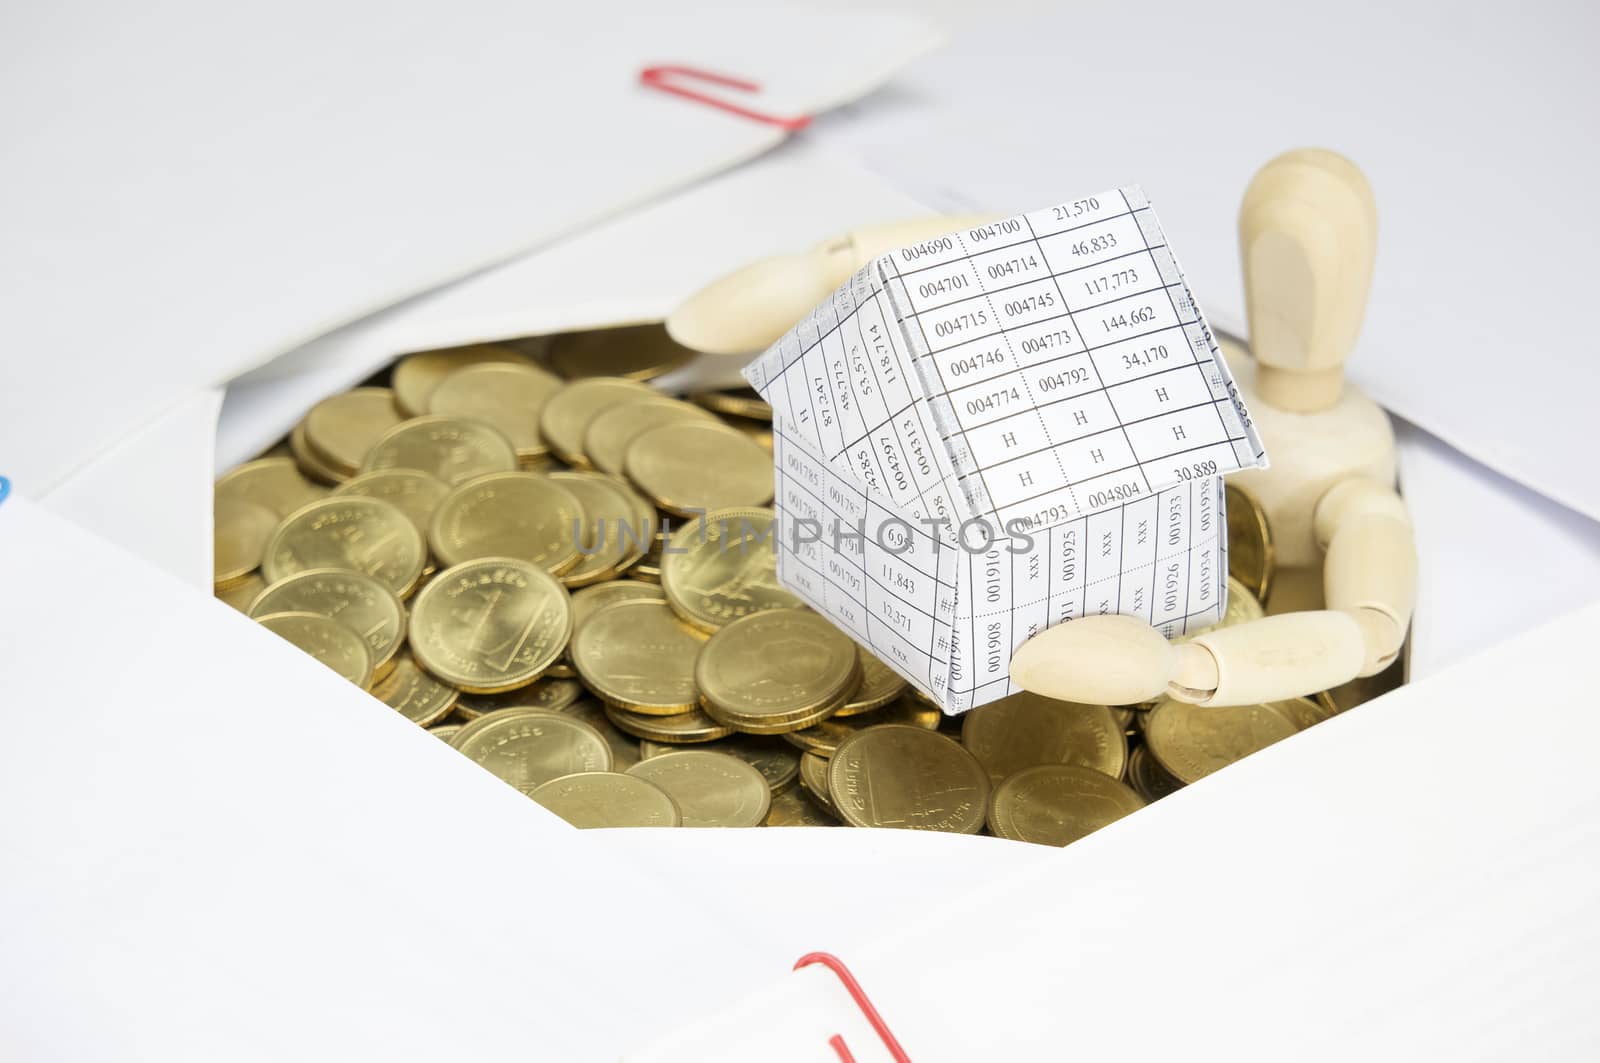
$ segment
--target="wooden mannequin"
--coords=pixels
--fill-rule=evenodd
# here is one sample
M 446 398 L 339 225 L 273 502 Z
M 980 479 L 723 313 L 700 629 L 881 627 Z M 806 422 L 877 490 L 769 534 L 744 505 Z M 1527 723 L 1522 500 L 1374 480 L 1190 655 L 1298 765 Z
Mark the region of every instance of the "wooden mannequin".
M 1123 616 L 1084 617 L 1046 630 L 1017 649 L 1010 674 L 1019 685 L 1052 698 L 1102 704 L 1135 704 L 1163 694 L 1204 705 L 1251 704 L 1313 693 L 1381 670 L 1397 656 L 1410 620 L 1415 591 L 1415 554 L 1409 517 L 1396 492 L 1393 432 L 1384 411 L 1343 382 L 1343 365 L 1360 330 L 1376 252 L 1376 212 L 1371 189 L 1356 166 L 1332 151 L 1292 151 L 1269 162 L 1252 180 L 1241 207 L 1240 235 L 1255 360 L 1231 359 L 1242 394 L 1266 444 L 1272 468 L 1236 474 L 1238 483 L 1260 499 L 1267 513 L 1281 566 L 1323 563 L 1326 609 L 1271 616 L 1173 644 L 1144 622 Z M 863 265 L 885 251 L 993 219 L 940 217 L 855 230 L 806 252 L 757 262 L 723 278 L 687 300 L 667 321 L 668 333 L 692 350 L 731 355 L 762 351 Z
M 995 219 L 993 215 L 939 216 L 860 228 L 827 240 L 804 253 L 779 256 L 752 263 L 716 281 L 687 299 L 666 319 L 667 332 L 677 343 L 699 352 L 721 355 L 751 355 L 765 350 L 859 270 L 881 254 L 966 227 L 982 225 Z
M 1359 331 L 1370 284 L 1376 245 L 1376 214 L 1370 187 L 1352 162 L 1328 150 L 1291 151 L 1267 163 L 1249 185 L 1240 211 L 1240 237 L 1254 361 L 1231 360 L 1242 395 L 1261 432 L 1272 467 L 1237 474 L 1234 482 L 1252 492 L 1265 507 L 1280 565 L 1323 563 L 1326 609 L 1267 617 L 1172 644 L 1147 625 L 1128 616 L 1087 617 L 1046 630 L 1016 650 L 1010 672 L 1017 684 L 1053 698 L 1125 705 L 1164 695 L 1203 705 L 1249 704 L 1307 694 L 1378 672 L 1394 660 L 1402 644 L 1414 605 L 1416 557 L 1409 516 L 1395 489 L 1393 430 L 1383 410 L 1344 383 L 1342 367 Z

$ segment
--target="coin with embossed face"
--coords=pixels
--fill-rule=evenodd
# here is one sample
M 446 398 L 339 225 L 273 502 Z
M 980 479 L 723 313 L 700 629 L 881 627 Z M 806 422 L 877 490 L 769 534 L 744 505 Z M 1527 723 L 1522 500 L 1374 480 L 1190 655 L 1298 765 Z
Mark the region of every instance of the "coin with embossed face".
M 761 772 L 741 759 L 711 750 L 685 750 L 647 759 L 629 769 L 628 774 L 653 783 L 672 797 L 682 813 L 684 827 L 753 827 L 761 823 L 770 808 L 771 791 Z
M 675 610 L 695 627 L 710 632 L 751 613 L 799 606 L 802 602 L 779 584 L 776 572 L 774 513 L 769 507 L 719 509 L 674 531 L 661 558 L 661 586 Z
M 516 470 L 518 464 L 514 446 L 499 431 L 482 422 L 450 417 L 426 416 L 406 421 L 392 429 L 374 443 L 361 468 L 361 472 L 410 467 L 453 485 L 490 473 Z
M 419 579 L 428 555 L 421 535 L 401 511 L 386 502 L 365 497 L 332 496 L 311 503 L 289 515 L 277 526 L 263 553 L 262 574 L 269 584 L 299 572 L 319 568 L 338 568 L 362 572 L 378 580 L 401 597 L 408 595 Z
M 735 621 L 711 636 L 696 662 L 694 676 L 704 710 L 713 718 L 738 730 L 755 734 L 776 734 L 808 727 L 828 717 L 843 704 L 859 682 L 860 668 L 856 644 L 825 618 L 808 610 L 786 609 L 752 614 Z
M 1164 698 L 1142 718 L 1147 746 L 1162 768 L 1179 781 L 1188 784 L 1295 733 L 1297 728 L 1283 715 L 1268 705 L 1252 705 L 1228 707 L 1200 707 Z
M 1059 701 L 1023 691 L 968 711 L 963 718 L 961 742 L 984 766 L 995 784 L 1017 771 L 1040 764 L 1080 764 L 1119 779 L 1126 764 L 1127 746 L 1123 728 L 1109 707 Z
M 485 343 L 458 347 L 425 351 L 407 355 L 396 364 L 392 376 L 392 384 L 397 405 L 406 415 L 414 417 L 428 412 L 428 401 L 433 391 L 448 375 L 468 366 L 489 363 L 503 363 L 532 366 L 527 356 L 507 345 Z
M 218 497 L 226 496 L 266 507 L 281 518 L 303 505 L 326 495 L 328 489 L 305 478 L 292 458 L 280 456 L 258 459 L 244 464 L 230 471 L 216 482 L 215 491 Z
M 287 577 L 268 586 L 249 607 L 248 614 L 253 618 L 279 612 L 309 612 L 329 617 L 351 628 L 367 642 L 376 677 L 387 675 L 395 655 L 404 641 L 406 625 L 405 610 L 398 597 L 387 585 L 361 572 L 330 568 L 306 570 Z
M 627 448 L 624 465 L 627 477 L 660 508 L 683 517 L 723 508 L 763 506 L 773 501 L 773 457 L 738 430 L 713 422 L 682 421 L 656 427 L 636 437 Z
M 846 739 L 866 728 L 890 723 L 910 725 L 929 730 L 938 730 L 942 717 L 940 711 L 912 698 L 903 698 L 872 712 L 843 717 L 836 714 L 813 725 L 799 730 L 784 733 L 782 737 L 796 748 L 831 757 Z
M 506 362 L 487 362 L 458 369 L 439 382 L 428 397 L 428 413 L 474 420 L 491 425 L 511 442 L 520 460 L 537 458 L 547 453 L 549 449 L 539 432 L 539 419 L 544 403 L 565 385 L 559 377 L 535 366 Z
M 640 761 L 641 757 L 639 740 L 621 731 L 608 717 L 606 708 L 597 700 L 584 698 L 563 707 L 559 711 L 587 723 L 603 736 L 612 752 L 613 762 L 613 771 L 622 772 Z
M 659 425 L 686 420 L 712 421 L 711 415 L 701 408 L 677 399 L 662 396 L 645 398 L 604 409 L 593 418 L 584 432 L 583 448 L 591 464 L 600 471 L 615 476 L 623 476 L 626 451 L 634 438 Z
M 418 667 L 408 652 L 402 652 L 397 657 L 393 668 L 387 676 L 374 683 L 369 692 L 412 722 L 426 728 L 447 716 L 455 705 L 458 693 L 454 688 L 438 681 Z
M 436 508 L 427 535 L 434 554 L 447 566 L 483 557 L 510 557 L 527 561 L 557 575 L 575 567 L 581 559 L 576 532 L 587 518 L 577 498 L 566 488 L 542 473 L 504 472 L 479 477 L 457 486 Z
M 548 474 L 549 479 L 569 492 L 577 501 L 581 515 L 581 521 L 568 523 L 566 534 L 580 555 L 575 565 L 559 573 L 563 584 L 569 587 L 582 587 L 614 576 L 640 558 L 653 541 L 654 530 L 653 521 L 640 522 L 638 508 L 628 488 L 609 477 L 595 472 L 561 471 Z
M 610 407 L 654 397 L 659 393 L 647 385 L 628 380 L 612 378 L 595 378 L 573 381 L 545 402 L 539 424 L 541 435 L 558 457 L 579 468 L 589 468 L 592 463 L 584 450 L 585 435 L 592 420 Z
M 433 476 L 413 469 L 390 469 L 363 473 L 347 481 L 334 490 L 334 495 L 355 495 L 379 499 L 395 506 L 426 536 L 432 514 L 438 505 L 451 490 L 450 486 Z
M 705 636 L 681 621 L 665 602 L 637 599 L 613 603 L 593 613 L 573 639 L 570 656 L 586 686 L 609 704 L 636 714 L 667 716 L 689 713 L 698 704 L 693 665 Z
M 572 619 L 569 595 L 550 574 L 527 562 L 508 558 L 486 558 L 454 566 L 437 574 L 416 598 L 410 625 L 410 646 L 417 662 L 437 678 L 470 693 L 495 693 L 527 685 L 544 673 L 559 657 L 571 633 Z
M 1145 806 L 1143 800 L 1133 790 L 1116 779 L 1094 769 L 1076 765 L 1048 764 L 1028 768 L 1011 775 L 995 788 L 989 801 L 988 822 L 993 833 L 1002 838 L 1057 846 L 1065 846 Z
M 774 794 L 785 791 L 798 781 L 801 754 L 796 748 L 777 737 L 749 735 L 734 735 L 717 743 L 714 748 L 716 752 L 733 756 L 749 764 L 762 774 Z M 643 739 L 640 743 L 641 758 L 646 759 L 677 751 L 675 746 Z
M 257 622 L 350 681 L 363 688 L 369 685 L 373 675 L 371 656 L 363 639 L 348 627 L 325 616 L 303 612 L 282 612 L 257 617 Z
M 1230 575 L 1240 581 L 1258 601 L 1267 601 L 1274 567 L 1274 554 L 1271 535 L 1263 508 L 1249 493 L 1230 483 L 1225 486 L 1225 496 L 1228 542 L 1228 565 Z
M 452 747 L 512 786 L 529 795 L 543 783 L 579 772 L 610 771 L 612 764 L 610 751 L 602 736 L 586 723 L 562 714 L 533 709 L 508 709 L 481 717 L 463 726 L 451 739 Z
M 536 788 L 530 795 L 534 800 L 572 825 L 581 828 L 632 827 L 671 827 L 683 825 L 681 815 L 672 798 L 653 783 L 631 775 L 608 772 L 584 772 L 557 778 Z
M 917 829 L 976 834 L 983 828 L 991 786 L 986 769 L 966 750 L 945 735 L 908 725 L 885 725 L 865 729 L 843 743 L 829 763 L 828 791 L 841 818 L 852 826 Z
M 382 387 L 362 387 L 331 396 L 315 405 L 305 418 L 306 439 L 310 446 L 323 461 L 345 475 L 353 474 L 380 437 L 400 423 L 402 418 L 395 404 L 393 392 Z

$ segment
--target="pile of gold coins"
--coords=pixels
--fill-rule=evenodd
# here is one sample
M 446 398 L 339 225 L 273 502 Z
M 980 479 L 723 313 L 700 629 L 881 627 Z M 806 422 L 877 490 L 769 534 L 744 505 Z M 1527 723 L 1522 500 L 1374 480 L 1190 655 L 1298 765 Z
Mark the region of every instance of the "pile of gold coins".
M 1074 705 L 1022 693 L 952 718 L 778 584 L 775 572 L 771 411 L 749 390 L 672 397 L 645 383 L 688 359 L 657 325 L 413 353 L 367 384 L 318 402 L 277 449 L 222 476 L 215 489 L 215 594 L 576 826 L 882 826 L 979 833 L 1060 846 L 1379 691 L 1388 679 L 1303 700 L 1233 709 L 1198 709 L 1171 701 L 1124 707 Z M 1255 502 L 1229 487 L 1230 591 L 1227 624 L 1260 616 L 1274 575 L 1269 531 Z

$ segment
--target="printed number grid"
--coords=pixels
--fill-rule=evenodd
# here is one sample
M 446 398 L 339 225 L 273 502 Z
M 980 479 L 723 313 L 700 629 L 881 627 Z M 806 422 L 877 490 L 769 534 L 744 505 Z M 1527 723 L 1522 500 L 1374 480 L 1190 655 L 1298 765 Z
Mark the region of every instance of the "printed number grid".
M 1138 188 L 1126 188 L 951 234 L 882 257 L 854 277 L 746 372 L 752 382 L 834 466 L 911 514 L 990 518 L 998 527 L 1044 529 L 1174 486 L 1265 463 L 1262 448 L 1153 211 Z
M 1016 692 L 1007 673 L 1013 648 L 1044 628 L 1085 615 L 1120 613 L 1139 616 L 1172 638 L 1218 622 L 1223 612 L 1227 566 L 1222 484 L 1218 478 L 1187 484 L 1032 535 L 1031 545 L 1020 536 L 966 549 L 931 533 L 928 526 L 879 502 L 810 448 L 792 426 L 780 421 L 775 432 L 780 582 L 831 619 L 952 713 Z

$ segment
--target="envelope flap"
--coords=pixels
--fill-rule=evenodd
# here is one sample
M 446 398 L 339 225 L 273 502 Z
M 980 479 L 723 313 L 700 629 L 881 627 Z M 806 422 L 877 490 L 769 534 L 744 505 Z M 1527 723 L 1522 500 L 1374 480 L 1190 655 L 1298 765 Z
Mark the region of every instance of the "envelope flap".
M 165 406 L 337 326 L 765 149 L 783 137 L 780 129 L 639 86 L 639 70 L 663 62 L 698 64 L 772 87 L 750 97 L 779 113 L 807 112 L 872 84 L 933 40 L 916 19 L 849 13 L 622 10 L 603 20 L 588 10 L 481 0 L 400 8 L 370 0 L 349 4 L 208 5 L 189 1 L 150 9 L 79 2 L 11 15 L 0 37 L 0 136 L 11 148 L 0 176 L 0 289 L 8 293 L 0 329 L 8 351 L 6 388 L 0 389 L 0 459 L 23 488 L 37 494 Z

